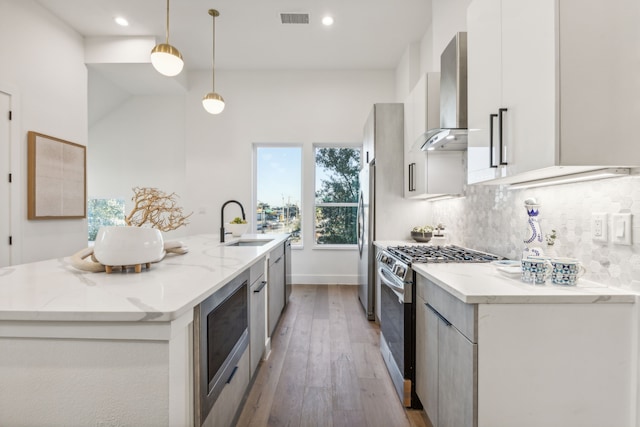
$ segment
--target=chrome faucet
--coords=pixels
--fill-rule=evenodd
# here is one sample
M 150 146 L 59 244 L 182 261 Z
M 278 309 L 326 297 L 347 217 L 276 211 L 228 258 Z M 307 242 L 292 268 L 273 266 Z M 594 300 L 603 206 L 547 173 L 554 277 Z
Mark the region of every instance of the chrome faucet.
M 243 207 L 241 203 L 235 200 L 230 200 L 225 202 L 222 206 L 221 211 L 221 216 L 220 237 L 220 242 L 225 242 L 225 238 L 224 217 L 224 210 L 227 205 L 231 203 L 235 203 L 236 204 L 240 207 L 243 221 L 244 220 L 246 220 L 245 212 Z

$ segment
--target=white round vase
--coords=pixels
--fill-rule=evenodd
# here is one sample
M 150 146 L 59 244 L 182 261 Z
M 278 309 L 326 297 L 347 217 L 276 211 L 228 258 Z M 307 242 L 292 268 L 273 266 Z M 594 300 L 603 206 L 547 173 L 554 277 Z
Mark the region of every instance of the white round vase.
M 160 261 L 164 255 L 164 244 L 162 235 L 159 229 L 126 226 L 107 226 L 99 229 L 95 242 L 94 249 L 94 257 L 102 264 L 108 266 L 125 266 L 150 263 Z

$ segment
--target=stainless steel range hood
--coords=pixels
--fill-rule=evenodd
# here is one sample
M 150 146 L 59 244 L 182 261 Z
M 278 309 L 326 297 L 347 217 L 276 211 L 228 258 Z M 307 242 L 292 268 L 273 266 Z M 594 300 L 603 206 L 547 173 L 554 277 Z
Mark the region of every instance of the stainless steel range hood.
M 431 150 L 443 150 L 458 151 L 467 150 L 467 32 L 458 32 L 450 42 L 441 55 L 440 102 L 440 128 L 429 130 L 421 136 L 420 142 L 422 151 Z

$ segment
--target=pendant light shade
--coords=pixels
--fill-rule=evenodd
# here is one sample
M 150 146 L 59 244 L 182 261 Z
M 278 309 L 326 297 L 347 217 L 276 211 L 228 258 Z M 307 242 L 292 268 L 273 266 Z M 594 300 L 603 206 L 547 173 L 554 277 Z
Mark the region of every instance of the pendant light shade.
M 160 73 L 166 76 L 174 76 L 178 74 L 182 71 L 184 64 L 181 54 L 176 48 L 168 44 L 159 44 L 154 47 L 151 53 L 151 62 L 155 69 Z
M 225 105 L 224 100 L 220 95 L 214 92 L 206 94 L 202 101 L 205 110 L 211 114 L 217 114 L 221 113 L 224 109 Z
M 219 14 L 218 10 L 211 9 L 207 12 L 213 17 L 212 58 L 212 91 L 204 96 L 202 103 L 205 110 L 211 114 L 220 114 L 224 109 L 225 105 L 223 97 L 215 92 L 215 19 Z
M 166 76 L 174 76 L 180 73 L 183 69 L 184 63 L 181 55 L 177 48 L 169 44 L 169 0 L 167 0 L 166 27 L 166 42 L 155 46 L 151 52 L 151 62 L 154 68 L 160 73 Z

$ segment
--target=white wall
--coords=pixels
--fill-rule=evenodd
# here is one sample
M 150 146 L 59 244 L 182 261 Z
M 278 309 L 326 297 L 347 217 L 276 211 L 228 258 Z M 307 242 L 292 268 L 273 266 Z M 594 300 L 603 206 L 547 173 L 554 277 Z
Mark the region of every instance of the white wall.
M 440 71 L 440 55 L 456 33 L 467 29 L 466 18 L 466 10 L 472 0 L 432 0 L 432 26 L 431 30 L 432 44 L 431 52 L 425 45 L 423 48 L 423 53 L 433 55 L 431 65 L 427 59 L 420 62 L 429 68 L 427 71 Z
M 396 68 L 396 98 L 399 102 L 403 102 L 421 76 L 426 72 L 440 72 L 440 57 L 442 52 L 457 32 L 466 31 L 466 9 L 472 0 L 430 0 L 432 15 L 430 21 L 425 22 L 425 31 L 421 39 L 409 44 Z
M 132 205 L 133 187 L 155 187 L 167 193 L 175 193 L 180 196 L 177 200 L 180 204 L 184 204 L 185 182 L 185 146 L 184 141 L 185 127 L 184 96 L 131 96 L 91 127 L 89 133 L 91 144 L 88 159 L 88 198 L 116 198 L 125 199 L 125 213 L 130 212 Z M 167 238 L 185 234 L 180 230 L 166 234 Z
M 222 114 L 215 116 L 206 113 L 201 104 L 202 97 L 212 89 L 209 72 L 196 72 L 189 75 L 190 88 L 186 96 L 132 97 L 91 127 L 90 173 L 89 192 L 93 197 L 112 197 L 122 195 L 129 200 L 133 186 L 154 186 L 168 192 L 176 191 L 186 212 L 195 212 L 188 226 L 175 232 L 174 236 L 205 233 L 219 233 L 221 205 L 228 199 L 238 199 L 250 213 L 252 206 L 252 143 L 297 143 L 303 145 L 303 215 L 304 249 L 292 251 L 294 283 L 357 283 L 357 250 L 336 250 L 314 249 L 311 240 L 313 233 L 313 142 L 361 142 L 364 122 L 375 102 L 393 102 L 395 98 L 394 70 L 372 71 L 362 70 L 342 71 L 216 71 L 216 91 L 224 97 L 226 106 Z M 234 215 L 232 205 L 227 216 Z
M 13 1 L 0 0 L 0 56 L 0 89 L 11 94 L 14 113 L 12 149 L 12 233 L 14 240 L 11 263 L 15 264 L 69 255 L 86 246 L 86 220 L 27 220 L 27 182 L 26 178 L 27 132 L 32 130 L 83 145 L 87 145 L 87 73 L 83 58 L 83 39 L 31 0 Z

